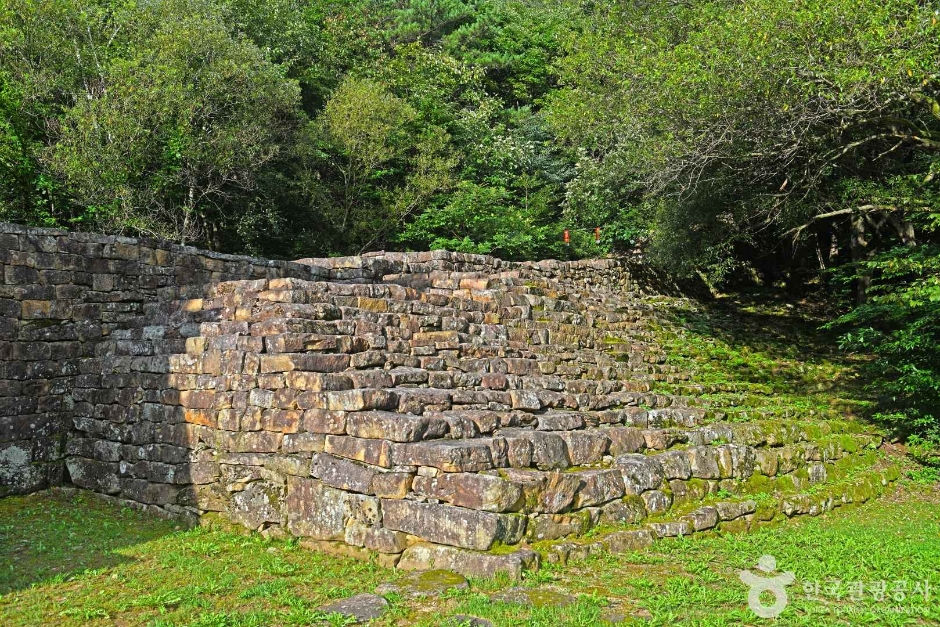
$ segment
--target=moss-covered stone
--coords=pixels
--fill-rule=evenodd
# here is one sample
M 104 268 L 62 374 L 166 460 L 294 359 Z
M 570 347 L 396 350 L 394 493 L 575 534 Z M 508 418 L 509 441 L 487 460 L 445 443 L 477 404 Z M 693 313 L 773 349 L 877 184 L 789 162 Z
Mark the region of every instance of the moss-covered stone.
M 854 453 L 858 452 L 858 444 L 855 438 L 850 435 L 846 434 L 839 437 L 839 439 L 843 450 L 850 453 Z
M 793 492 L 797 491 L 798 487 L 797 483 L 792 475 L 783 475 L 776 478 L 775 483 L 775 487 L 777 491 L 786 493 L 789 492 Z
M 737 519 L 728 521 L 724 521 L 719 524 L 718 530 L 725 533 L 742 533 L 748 531 L 750 523 L 746 518 L 742 517 Z

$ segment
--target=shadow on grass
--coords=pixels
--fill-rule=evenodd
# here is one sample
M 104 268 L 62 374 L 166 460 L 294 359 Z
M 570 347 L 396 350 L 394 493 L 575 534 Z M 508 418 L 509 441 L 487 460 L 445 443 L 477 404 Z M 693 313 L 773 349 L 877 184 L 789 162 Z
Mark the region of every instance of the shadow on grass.
M 123 548 L 157 539 L 175 532 L 175 523 L 111 504 L 89 494 L 54 491 L 25 496 L 13 496 L 0 499 L 0 595 L 27 588 L 36 583 L 63 581 L 86 571 L 111 567 L 133 560 L 118 551 Z

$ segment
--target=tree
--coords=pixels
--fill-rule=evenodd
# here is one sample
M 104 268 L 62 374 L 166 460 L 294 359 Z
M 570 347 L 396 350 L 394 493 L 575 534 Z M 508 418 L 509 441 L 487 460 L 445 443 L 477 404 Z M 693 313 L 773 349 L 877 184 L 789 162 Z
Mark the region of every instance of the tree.
M 828 326 L 842 331 L 842 345 L 847 350 L 875 353 L 878 358 L 867 363 L 866 367 L 873 382 L 872 390 L 879 400 L 879 413 L 874 417 L 889 427 L 898 435 L 906 437 L 920 460 L 940 465 L 940 335 L 940 244 L 937 237 L 940 226 L 940 213 L 935 209 L 911 214 L 910 219 L 925 240 L 921 245 L 911 246 L 902 244 L 884 249 L 841 273 L 842 281 L 849 281 L 862 274 L 870 278 L 867 301 L 840 317 Z M 925 198 L 938 207 L 940 188 L 934 185 Z
M 103 87 L 103 74 L 111 56 L 121 49 L 125 43 L 120 23 L 123 6 L 109 2 L 69 0 L 10 0 L 0 5 L 0 219 L 49 226 L 66 226 L 74 216 L 67 201 L 68 192 L 58 187 L 41 162 L 41 155 L 63 112 L 77 102 L 96 97 Z
M 127 230 L 219 246 L 222 228 L 231 217 L 226 212 L 226 202 L 253 189 L 256 171 L 275 157 L 297 121 L 298 88 L 248 40 L 232 35 L 220 15 L 209 10 L 191 14 L 184 4 L 167 3 L 167 11 L 151 33 L 145 33 L 125 58 L 114 58 L 102 73 L 102 88 L 89 99 L 80 100 L 64 114 L 56 143 L 45 155 L 50 167 L 73 193 L 76 203 L 84 209 L 83 221 L 109 225 L 109 230 Z
M 759 262 L 760 251 L 785 251 L 788 231 L 813 221 L 833 232 L 844 257 L 862 255 L 862 242 L 873 236 L 869 219 L 878 204 L 882 215 L 894 214 L 881 228 L 906 227 L 896 202 L 875 202 L 890 178 L 918 172 L 923 176 L 937 151 L 940 128 L 936 59 L 940 51 L 940 29 L 933 6 L 914 0 L 803 0 L 794 3 L 760 0 L 747 3 L 713 2 L 689 5 L 658 1 L 630 7 L 604 8 L 609 26 L 572 41 L 561 71 L 567 87 L 552 98 L 551 117 L 562 136 L 586 149 L 596 162 L 621 173 L 622 179 L 638 182 L 646 198 L 656 198 L 660 218 L 652 227 L 654 243 L 672 268 L 690 270 L 700 259 L 716 259 L 716 267 L 729 267 L 728 258 Z M 812 241 L 798 257 L 825 264 L 825 255 L 815 256 Z M 671 229 L 683 224 L 698 236 L 674 238 Z M 832 242 L 819 240 L 820 251 L 828 253 Z M 787 260 L 773 257 L 776 267 Z
M 387 242 L 389 234 L 397 230 L 408 217 L 425 206 L 434 195 L 450 187 L 455 161 L 450 154 L 449 137 L 441 127 L 432 125 L 421 128 L 416 123 L 419 114 L 408 102 L 392 93 L 382 84 L 367 78 L 348 78 L 335 91 L 321 114 L 310 126 L 306 140 L 305 159 L 311 169 L 307 176 L 314 194 L 312 201 L 321 206 L 322 217 L 334 238 L 333 246 L 339 244 L 354 252 Z

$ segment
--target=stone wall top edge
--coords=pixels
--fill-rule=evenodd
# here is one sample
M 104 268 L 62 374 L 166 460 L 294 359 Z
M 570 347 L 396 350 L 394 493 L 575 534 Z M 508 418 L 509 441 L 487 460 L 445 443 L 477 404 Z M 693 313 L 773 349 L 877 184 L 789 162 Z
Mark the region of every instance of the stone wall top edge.
M 549 259 L 533 261 L 510 261 L 487 255 L 455 252 L 444 250 L 417 252 L 397 252 L 381 251 L 367 252 L 357 256 L 322 258 L 304 258 L 295 260 L 296 263 L 333 268 L 359 268 L 366 267 L 381 261 L 413 264 L 442 261 L 506 270 L 521 269 L 543 270 L 550 269 L 617 267 L 631 262 L 642 263 L 644 259 L 639 255 L 619 257 L 615 256 L 574 260 Z
M 216 252 L 176 243 L 168 240 L 146 236 L 132 237 L 117 235 L 109 235 L 80 231 L 70 231 L 62 229 L 42 227 L 33 227 L 10 223 L 0 222 L 0 234 L 21 235 L 40 237 L 67 237 L 83 243 L 111 245 L 116 243 L 163 249 L 179 255 L 196 256 L 228 262 L 247 263 L 256 266 L 282 268 L 291 268 L 303 272 L 314 272 L 320 270 L 325 274 L 327 270 L 313 263 L 300 263 L 288 260 L 278 260 Z
M 323 258 L 306 258 L 294 260 L 276 260 L 216 252 L 179 244 L 168 240 L 151 237 L 129 237 L 43 227 L 35 227 L 0 222 L 0 234 L 24 235 L 38 237 L 67 237 L 85 243 L 112 245 L 117 243 L 163 249 L 179 255 L 203 257 L 222 261 L 248 263 L 255 266 L 291 269 L 325 277 L 333 270 L 357 268 L 377 270 L 376 280 L 384 273 L 375 266 L 383 261 L 395 264 L 414 264 L 443 261 L 486 269 L 543 271 L 587 268 L 618 267 L 631 262 L 642 263 L 642 256 L 594 258 L 568 261 L 553 259 L 534 261 L 507 261 L 494 256 L 441 250 L 413 252 L 375 251 L 354 256 Z

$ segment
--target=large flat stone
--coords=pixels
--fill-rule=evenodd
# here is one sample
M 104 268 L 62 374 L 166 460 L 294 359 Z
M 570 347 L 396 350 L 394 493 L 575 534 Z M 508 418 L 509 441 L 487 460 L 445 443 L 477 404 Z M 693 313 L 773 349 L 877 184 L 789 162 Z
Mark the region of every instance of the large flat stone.
M 394 593 L 406 598 L 413 598 L 438 597 L 452 590 L 469 590 L 469 583 L 463 575 L 448 570 L 438 569 L 437 570 L 415 571 L 411 574 L 403 577 L 392 583 L 381 584 L 375 589 L 376 594 L 385 595 Z
M 569 460 L 573 466 L 582 466 L 595 464 L 601 461 L 607 453 L 611 442 L 602 431 L 562 431 L 557 433 L 565 442 Z
M 440 418 L 413 415 L 382 411 L 348 413 L 346 424 L 346 433 L 351 436 L 364 438 L 389 440 L 395 442 L 416 442 L 428 439 L 440 438 L 447 434 L 449 427 L 447 422 Z
M 655 456 L 656 460 L 662 465 L 666 480 L 672 480 L 676 479 L 685 480 L 689 479 L 691 475 L 691 468 L 690 463 L 685 451 L 678 450 L 676 451 L 669 451 Z
M 664 483 L 665 475 L 662 466 L 654 457 L 638 454 L 627 454 L 616 457 L 614 465 L 621 472 L 627 493 L 636 495 L 648 490 L 658 489 Z
M 430 542 L 457 547 L 484 551 L 489 549 L 497 540 L 511 544 L 519 541 L 522 534 L 520 527 L 524 527 L 525 519 L 520 516 L 477 511 L 443 504 L 434 504 L 403 500 L 382 500 L 383 524 L 386 528 L 404 532 Z
M 452 547 L 423 543 L 418 543 L 405 550 L 397 566 L 399 569 L 410 570 L 447 569 L 468 577 L 490 578 L 500 573 L 506 574 L 513 580 L 521 579 L 523 571 L 537 569 L 539 564 L 539 554 L 529 549 L 520 549 L 512 553 L 496 554 L 477 552 Z
M 527 537 L 531 542 L 550 541 L 570 536 L 579 536 L 584 534 L 591 526 L 590 516 L 585 512 L 575 512 L 568 514 L 537 514 L 531 517 L 527 526 Z
M 443 473 L 436 477 L 416 477 L 412 488 L 417 494 L 442 500 L 454 505 L 471 509 L 493 512 L 502 512 L 515 511 L 521 508 L 523 499 L 523 491 L 521 487 L 497 476 L 477 473 Z
M 569 431 L 579 429 L 585 428 L 585 421 L 582 415 L 576 413 L 566 412 L 550 412 L 537 417 L 536 428 L 541 431 Z
M 633 495 L 608 503 L 601 508 L 601 518 L 604 522 L 633 524 L 641 521 L 646 518 L 647 514 L 645 503 L 641 497 Z
M 605 536 L 601 541 L 611 553 L 621 553 L 637 551 L 650 547 L 655 539 L 653 533 L 649 530 L 644 529 L 642 530 L 635 530 L 614 532 Z
M 317 480 L 298 477 L 288 477 L 285 505 L 289 530 L 292 534 L 320 540 L 344 541 L 346 526 L 351 520 L 367 526 L 375 525 L 380 521 L 379 500 L 374 497 L 352 493 L 330 487 Z
M 497 431 L 498 435 L 509 440 L 517 439 L 526 441 L 530 443 L 532 452 L 532 463 L 538 468 L 544 470 L 568 468 L 571 464 L 564 439 L 555 433 L 530 430 L 519 428 L 508 428 Z
M 391 471 L 359 463 L 325 453 L 320 453 L 313 456 L 310 473 L 315 478 L 332 487 L 343 490 L 375 495 L 388 498 L 403 498 L 409 491 L 413 477 L 412 473 Z
M 332 455 L 366 463 L 375 466 L 386 468 L 392 468 L 392 453 L 391 444 L 384 440 L 358 438 L 347 436 L 328 435 L 325 439 L 323 451 Z
M 756 512 L 757 505 L 755 501 L 749 500 L 736 502 L 732 501 L 720 502 L 715 503 L 714 506 L 717 510 L 719 516 L 722 521 L 733 520 L 742 516 Z
M 434 467 L 447 472 L 478 472 L 508 465 L 507 455 L 508 447 L 506 440 L 501 438 L 481 438 L 465 440 L 443 440 L 393 445 L 393 459 L 397 465 L 422 466 Z
M 525 498 L 526 510 L 530 513 L 558 513 L 563 512 L 571 508 L 577 492 L 583 483 L 580 477 L 573 473 L 553 472 L 546 472 L 528 469 L 507 469 L 502 472 L 508 480 L 522 488 Z
M 721 479 L 721 474 L 716 453 L 714 447 L 704 446 L 695 446 L 685 450 L 690 463 L 691 476 L 700 479 Z
M 388 410 L 396 409 L 399 401 L 397 394 L 387 390 L 371 389 L 351 389 L 353 390 L 320 392 L 320 400 L 317 404 L 316 408 L 341 411 Z
M 617 470 L 611 469 L 592 470 L 580 471 L 574 474 L 581 480 L 581 484 L 575 495 L 573 505 L 574 509 L 601 505 L 608 502 L 625 497 L 626 491 L 622 476 Z
M 714 507 L 706 506 L 695 510 L 681 518 L 690 524 L 695 531 L 701 531 L 713 528 L 719 523 L 719 515 L 718 510 Z
M 645 438 L 641 429 L 634 427 L 611 427 L 600 431 L 607 436 L 610 442 L 609 449 L 610 454 L 615 456 L 623 454 L 629 454 L 636 453 L 645 449 L 646 445 Z
M 363 593 L 319 607 L 318 610 L 326 614 L 338 614 L 350 620 L 355 624 L 370 622 L 381 617 L 389 609 L 389 604 L 383 597 L 372 594 Z

